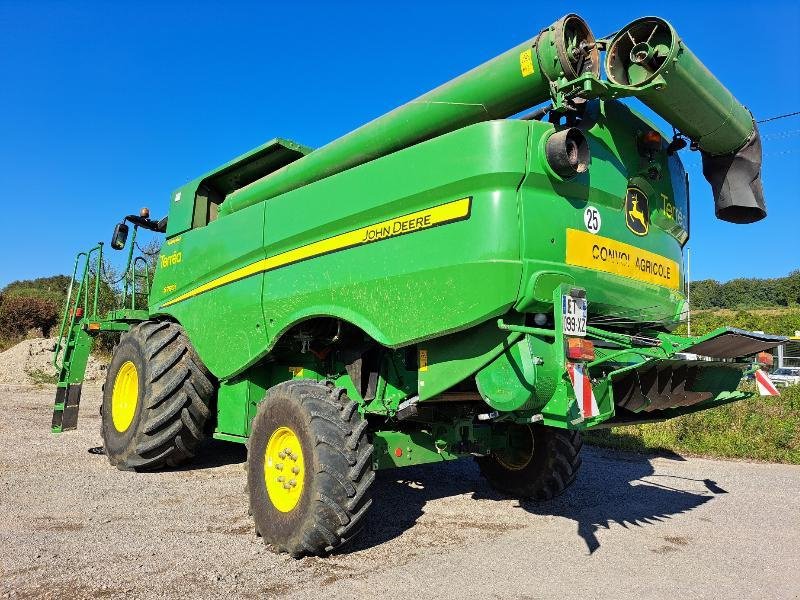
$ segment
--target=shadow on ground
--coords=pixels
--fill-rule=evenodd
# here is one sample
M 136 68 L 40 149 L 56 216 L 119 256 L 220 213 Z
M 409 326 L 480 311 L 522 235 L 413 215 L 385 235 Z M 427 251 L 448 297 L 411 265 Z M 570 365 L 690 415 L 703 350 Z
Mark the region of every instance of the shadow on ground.
M 546 503 L 519 502 L 516 507 L 532 514 L 560 516 L 575 521 L 577 533 L 584 541 L 590 554 L 600 547 L 596 532 L 615 523 L 624 527 L 641 526 L 671 518 L 691 510 L 726 492 L 711 480 L 694 480 L 687 486 L 685 478 L 656 474 L 649 457 L 584 447 L 581 472 L 572 487 L 560 497 Z M 376 546 L 399 536 L 416 523 L 428 501 L 471 492 L 474 499 L 499 501 L 508 499 L 490 488 L 472 461 L 461 461 L 379 473 L 374 489 L 374 504 L 363 531 L 353 544 L 341 551 L 347 553 Z M 688 491 L 674 487 L 677 479 L 684 480 L 683 486 L 692 488 Z M 684 460 L 675 454 L 674 460 Z
M 194 458 L 184 465 L 173 468 L 166 468 L 162 471 L 187 471 L 215 468 L 227 465 L 245 463 L 247 459 L 247 452 L 244 444 L 226 442 L 213 439 L 205 439 L 200 445 Z M 104 446 L 88 447 L 88 453 L 96 455 L 105 455 Z
M 710 479 L 692 479 L 655 473 L 649 456 L 584 446 L 582 453 L 583 463 L 576 482 L 561 496 L 549 502 L 539 503 L 524 501 L 516 502 L 516 510 L 523 510 L 535 515 L 564 517 L 575 521 L 577 534 L 583 539 L 590 554 L 601 546 L 595 533 L 602 528 L 608 528 L 615 523 L 625 527 L 642 526 L 687 512 L 727 492 Z M 426 503 L 432 500 L 471 493 L 474 500 L 507 501 L 506 497 L 494 491 L 480 475 L 477 465 L 471 459 L 379 472 L 373 488 L 374 502 L 362 532 L 353 543 L 337 551 L 344 554 L 374 547 L 400 536 L 414 525 L 423 513 Z M 176 470 L 206 469 L 246 462 L 246 449 L 244 445 L 207 439 L 193 462 Z M 661 458 L 679 461 L 686 460 L 674 453 L 660 453 Z M 681 487 L 690 487 L 691 491 L 674 486 L 682 479 Z M 509 510 L 507 502 L 502 509 Z
M 207 439 L 202 442 L 195 458 L 185 467 L 180 467 L 181 470 L 187 469 L 190 470 L 214 468 L 231 464 L 245 463 L 247 459 L 247 451 L 245 445 L 240 443 L 235 443 L 211 439 Z

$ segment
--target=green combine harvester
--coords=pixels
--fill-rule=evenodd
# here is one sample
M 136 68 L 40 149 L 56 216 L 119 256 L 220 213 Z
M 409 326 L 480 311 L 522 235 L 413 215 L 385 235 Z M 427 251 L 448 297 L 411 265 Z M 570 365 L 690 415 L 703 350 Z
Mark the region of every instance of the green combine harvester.
M 327 553 L 351 539 L 364 524 L 376 470 L 475 457 L 483 475 L 498 490 L 516 497 L 549 500 L 575 480 L 583 429 L 658 421 L 747 398 L 737 387 L 757 356 L 784 339 L 725 328 L 697 338 L 671 334 L 687 310 L 683 249 L 689 237 L 689 183 L 677 151 L 689 144 L 702 155 L 703 171 L 712 188 L 718 219 L 746 224 L 766 217 L 761 181 L 761 144 L 753 117 L 699 61 L 667 21 L 652 16 L 634 21 L 609 38 L 596 40 L 581 17 L 571 14 L 501 55 L 317 150 L 277 138 L 178 188 L 170 197 L 168 218 L 152 221 L 147 209 L 118 223 L 110 245 L 119 251 L 129 242 L 123 307 L 98 315 L 99 276 L 92 281 L 92 265 L 103 262 L 103 244 L 78 255 L 55 359 L 60 372 L 52 431 L 75 430 L 85 366 L 94 340 L 100 332 L 123 332 L 109 366 L 103 394 L 102 435 L 109 462 L 121 469 L 147 470 L 178 465 L 191 458 L 204 436 L 248 445 L 248 495 L 256 531 L 273 547 L 296 556 Z M 133 249 L 138 228 L 166 234 L 153 275 Z M 675 128 L 669 136 L 619 100 L 635 96 Z M 153 278 L 146 303 L 136 292 L 138 277 Z

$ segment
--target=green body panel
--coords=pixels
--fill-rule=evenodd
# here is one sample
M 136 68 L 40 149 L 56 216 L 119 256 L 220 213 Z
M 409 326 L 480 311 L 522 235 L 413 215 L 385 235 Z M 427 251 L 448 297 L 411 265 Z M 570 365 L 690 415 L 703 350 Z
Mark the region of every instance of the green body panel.
M 423 431 L 418 431 L 409 433 L 397 431 L 380 431 L 373 439 L 373 469 L 377 470 L 382 469 L 440 462 L 460 458 L 459 454 L 448 450 L 448 443 L 442 438 Z M 455 429 L 448 429 L 444 434 L 450 434 Z
M 321 315 L 337 316 L 358 326 L 383 345 L 397 346 L 471 326 L 506 311 L 514 301 L 520 281 L 519 240 L 504 233 L 518 228 L 516 190 L 524 175 L 528 126 L 523 122 L 495 121 L 466 128 L 363 165 L 267 202 L 267 250 L 270 255 L 334 235 L 470 196 L 471 206 L 468 219 L 330 254 L 273 271 L 265 274 L 263 304 L 272 337 L 303 318 Z M 476 295 L 475 282 L 483 281 L 486 288 Z
M 150 300 L 152 313 L 172 316 L 186 328 L 201 358 L 219 379 L 234 375 L 265 354 L 276 337 L 295 323 L 315 316 L 336 316 L 359 327 L 384 346 L 396 346 L 466 328 L 506 312 L 517 299 L 521 273 L 519 238 L 506 232 L 518 230 L 517 188 L 525 175 L 530 124 L 519 121 L 494 121 L 462 129 L 369 163 L 273 199 L 243 209 L 168 240 L 157 268 Z M 343 233 L 471 196 L 470 215 L 461 221 L 388 238 L 251 275 L 163 308 L 163 302 L 203 283 L 267 257 L 275 256 Z M 482 290 L 475 294 L 476 282 L 481 282 Z
M 160 304 L 164 297 L 180 293 L 198 284 L 246 265 L 264 257 L 264 220 L 265 206 L 261 204 L 244 210 L 229 218 L 216 220 L 204 227 L 196 228 L 168 239 L 161 250 L 150 297 L 150 312 L 154 315 L 167 314 L 182 324 L 189 334 L 195 348 L 210 370 L 219 377 L 226 377 L 241 369 L 260 355 L 268 341 L 260 300 L 262 292 L 262 277 L 257 276 L 243 279 L 173 306 L 168 310 L 160 310 Z
M 683 273 L 677 290 L 584 268 L 565 265 L 567 228 L 584 231 L 584 208 L 594 206 L 601 216 L 601 227 L 597 235 L 637 247 L 682 264 L 682 245 L 688 238 L 688 193 L 684 171 L 679 159 L 665 154 L 652 163 L 642 158 L 636 148 L 636 135 L 655 126 L 619 102 L 593 102 L 587 112 L 593 125 L 587 132 L 593 160 L 588 172 L 565 182 L 550 176 L 542 160 L 541 141 L 550 125 L 543 123 L 533 123 L 529 169 L 520 191 L 520 226 L 523 242 L 523 289 L 515 309 L 532 313 L 552 303 L 552 291 L 558 283 L 567 282 L 590 291 L 592 308 L 600 315 L 635 315 L 637 321 L 677 319 L 684 296 Z M 636 236 L 625 224 L 625 194 L 629 185 L 644 190 L 649 200 L 651 227 L 647 236 Z M 655 166 L 674 175 L 654 181 L 646 177 L 646 170 Z M 670 207 L 671 217 L 666 216 L 665 206 Z
M 418 376 L 419 397 L 422 402 L 435 397 L 464 379 L 466 374 L 471 375 L 488 364 L 516 341 L 521 334 L 508 332 L 498 329 L 495 322 L 490 321 L 465 331 L 433 339 L 418 346 L 419 352 L 424 353 L 425 363 L 420 369 Z

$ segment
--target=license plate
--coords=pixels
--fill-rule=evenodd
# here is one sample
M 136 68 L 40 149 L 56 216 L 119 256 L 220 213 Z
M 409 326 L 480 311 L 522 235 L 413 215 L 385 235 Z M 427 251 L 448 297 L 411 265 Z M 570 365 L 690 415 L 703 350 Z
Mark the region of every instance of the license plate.
M 587 303 L 586 299 L 569 295 L 562 295 L 562 308 L 563 320 L 562 325 L 564 335 L 575 336 L 586 336 L 587 314 Z

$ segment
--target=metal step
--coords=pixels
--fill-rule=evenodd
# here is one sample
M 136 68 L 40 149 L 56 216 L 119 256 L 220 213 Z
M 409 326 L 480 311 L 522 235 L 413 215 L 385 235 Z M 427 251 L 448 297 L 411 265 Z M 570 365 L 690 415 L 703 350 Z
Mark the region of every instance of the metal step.
M 78 415 L 82 389 L 82 384 L 77 384 L 69 384 L 65 387 L 58 387 L 56 392 L 51 430 L 54 434 L 77 429 Z

